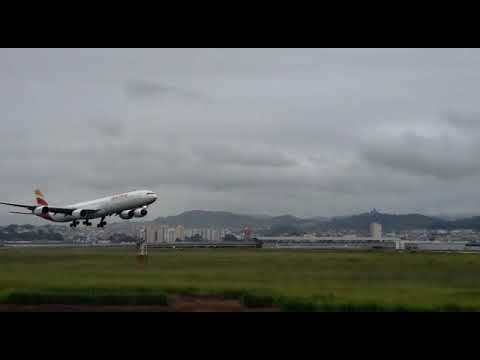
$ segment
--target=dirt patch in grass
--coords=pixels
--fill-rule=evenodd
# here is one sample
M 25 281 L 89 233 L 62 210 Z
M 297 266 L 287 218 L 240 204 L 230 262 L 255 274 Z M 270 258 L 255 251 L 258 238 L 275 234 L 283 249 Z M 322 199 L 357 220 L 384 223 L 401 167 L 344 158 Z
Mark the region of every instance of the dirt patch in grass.
M 279 308 L 275 306 L 263 307 L 246 307 L 240 300 L 232 299 L 225 299 L 220 297 L 208 296 L 176 296 L 172 305 L 175 311 L 197 312 L 200 311 L 230 312 L 273 311 L 279 311 Z
M 0 304 L 0 312 L 270 312 L 281 311 L 278 307 L 274 306 L 254 308 L 256 307 L 246 307 L 240 300 L 226 299 L 220 297 L 208 296 L 191 296 L 180 295 L 174 296 L 171 305 L 108 305 L 86 304 L 30 304 L 26 305 L 14 304 Z

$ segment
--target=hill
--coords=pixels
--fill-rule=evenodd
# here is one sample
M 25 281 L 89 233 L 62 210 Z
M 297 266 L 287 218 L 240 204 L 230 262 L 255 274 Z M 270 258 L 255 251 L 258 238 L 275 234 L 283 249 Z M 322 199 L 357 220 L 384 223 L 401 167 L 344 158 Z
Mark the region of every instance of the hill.
M 338 230 L 342 229 L 368 231 L 371 222 L 377 222 L 381 224 L 384 231 L 397 231 L 419 229 L 426 229 L 430 228 L 441 220 L 437 218 L 418 214 L 386 214 L 375 211 L 356 215 L 338 218 L 334 218 L 327 222 L 320 224 L 319 229 L 333 229 Z
M 200 227 L 213 227 L 236 228 L 242 228 L 246 226 L 257 229 L 281 226 L 295 226 L 301 227 L 310 224 L 316 224 L 325 221 L 325 218 L 303 219 L 288 214 L 279 216 L 257 215 L 236 214 L 231 212 L 221 211 L 191 210 L 174 216 L 161 217 L 154 220 L 154 222 L 175 226 L 180 225 L 191 228 Z
M 242 228 L 248 226 L 257 229 L 268 229 L 266 234 L 271 235 L 276 235 L 282 233 L 301 233 L 307 231 L 346 230 L 368 231 L 369 227 L 372 222 L 377 222 L 381 223 L 384 231 L 396 231 L 416 229 L 428 229 L 437 226 L 446 228 L 444 223 L 455 223 L 451 225 L 456 227 L 456 222 L 446 221 L 439 218 L 417 214 L 386 214 L 375 211 L 356 215 L 336 217 L 330 219 L 321 217 L 317 217 L 305 219 L 286 214 L 279 216 L 261 216 L 249 215 L 220 211 L 193 210 L 185 212 L 175 216 L 161 217 L 153 221 L 174 226 L 178 225 L 182 225 L 188 228 L 203 227 L 223 227 L 235 229 Z
M 178 225 L 182 225 L 188 228 L 203 227 L 227 227 L 238 228 L 247 226 L 254 227 L 262 227 L 267 226 L 271 218 L 264 216 L 258 216 L 258 217 L 250 215 L 236 214 L 230 212 L 218 211 L 194 210 L 185 212 L 178 215 L 157 218 L 154 222 L 175 226 Z
M 465 229 L 480 230 L 480 216 L 473 217 L 449 221 L 440 219 L 431 225 L 429 229 L 441 229 L 448 230 L 461 229 Z
M 345 230 L 368 231 L 371 222 L 379 222 L 382 226 L 384 232 L 418 229 L 469 229 L 480 230 L 480 216 L 450 220 L 443 218 L 418 214 L 389 214 L 373 211 L 355 215 L 326 218 L 322 217 L 302 218 L 287 214 L 278 216 L 238 214 L 225 211 L 192 210 L 173 216 L 161 217 L 151 221 L 133 221 L 117 222 L 109 224 L 108 231 L 114 233 L 123 233 L 134 235 L 147 223 L 154 222 L 173 226 L 182 225 L 188 228 L 203 228 L 207 227 L 222 228 L 229 228 L 235 231 L 248 227 L 255 229 L 258 234 L 276 236 L 282 234 L 302 234 L 306 232 L 315 232 L 333 230 Z M 23 239 L 32 238 L 40 234 L 42 237 L 55 239 L 59 238 L 58 234 L 71 233 L 63 226 L 54 226 L 49 224 L 43 226 L 21 225 L 11 225 L 4 227 L 0 227 L 0 239 L 6 240 L 14 238 Z

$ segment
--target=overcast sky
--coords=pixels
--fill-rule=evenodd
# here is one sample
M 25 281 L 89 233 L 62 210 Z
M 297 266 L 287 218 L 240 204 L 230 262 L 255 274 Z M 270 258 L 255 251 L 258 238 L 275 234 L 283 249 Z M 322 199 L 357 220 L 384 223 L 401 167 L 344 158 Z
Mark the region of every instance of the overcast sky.
M 0 201 L 33 203 L 33 188 L 39 187 L 53 205 L 61 205 L 136 189 L 150 189 L 158 193 L 160 199 L 151 208 L 151 218 L 197 209 L 219 210 L 277 215 L 288 213 L 302 217 L 353 214 L 376 208 L 383 212 L 462 213 L 480 213 L 480 51 L 468 49 L 0 49 L 0 169 Z M 9 207 L 1 207 L 0 224 L 28 222 L 32 218 L 6 214 Z

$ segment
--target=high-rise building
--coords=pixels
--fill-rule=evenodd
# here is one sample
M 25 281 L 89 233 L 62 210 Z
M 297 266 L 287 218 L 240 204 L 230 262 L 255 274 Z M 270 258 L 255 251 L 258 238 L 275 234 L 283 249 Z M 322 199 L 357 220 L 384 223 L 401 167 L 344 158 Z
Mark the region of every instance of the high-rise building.
M 168 226 L 166 225 L 160 225 L 158 229 L 158 241 L 161 242 L 167 242 L 168 238 Z
M 167 238 L 167 242 L 172 243 L 176 242 L 175 241 L 176 228 L 168 228 L 168 233 L 167 231 L 168 236 Z
M 372 238 L 376 240 L 381 240 L 382 238 L 382 228 L 381 224 L 374 222 L 370 224 L 370 233 Z
M 208 229 L 206 228 L 202 228 L 200 231 L 200 235 L 201 235 L 203 240 L 208 240 Z
M 159 243 L 166 242 L 170 239 L 168 237 L 168 233 L 169 227 L 166 225 L 152 223 L 146 225 L 144 230 L 145 234 L 144 233 L 145 238 L 148 243 Z
M 147 224 L 144 229 L 144 236 L 145 240 L 149 243 L 153 243 L 157 241 L 157 224 L 151 223 L 153 224 Z
M 251 239 L 252 231 L 249 227 L 246 227 L 243 231 L 244 240 L 248 241 L 249 240 Z
M 182 225 L 178 225 L 175 230 L 175 239 L 185 240 L 185 229 Z

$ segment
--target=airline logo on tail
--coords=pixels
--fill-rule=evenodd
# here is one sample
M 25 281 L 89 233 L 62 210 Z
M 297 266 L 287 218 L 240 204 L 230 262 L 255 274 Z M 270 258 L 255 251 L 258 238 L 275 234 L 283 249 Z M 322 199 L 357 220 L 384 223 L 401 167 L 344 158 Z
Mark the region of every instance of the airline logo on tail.
M 48 202 L 46 201 L 44 196 L 42 192 L 41 191 L 37 189 L 34 193 L 36 197 L 37 204 L 40 206 L 48 206 Z

